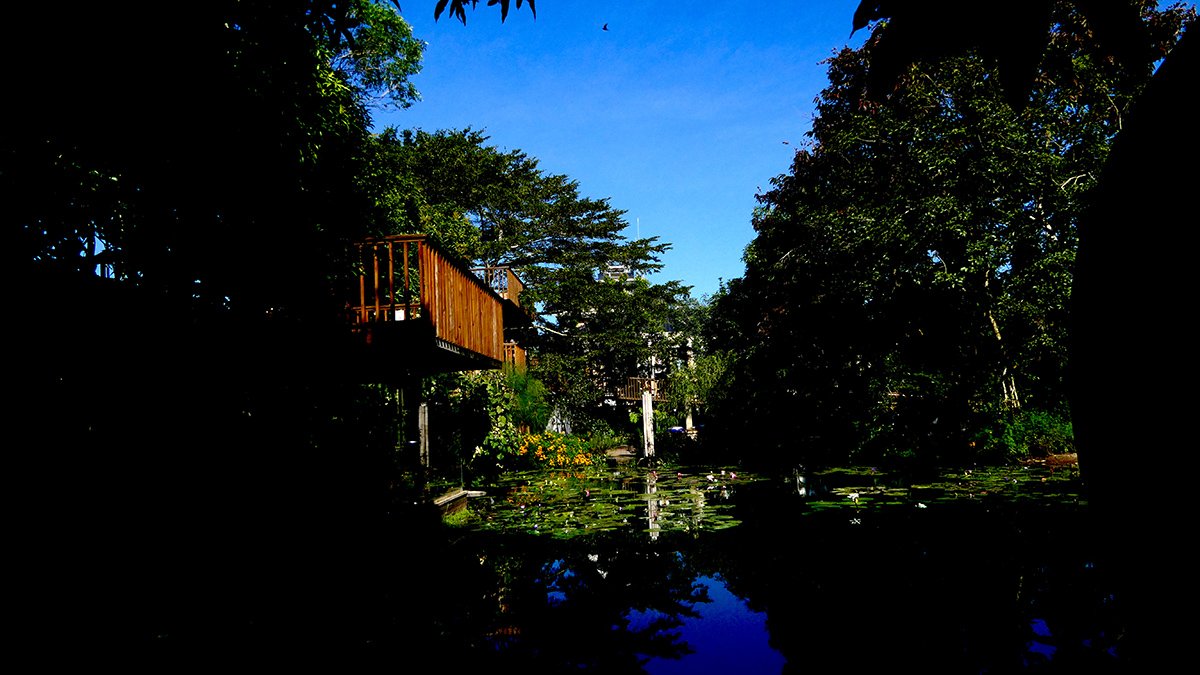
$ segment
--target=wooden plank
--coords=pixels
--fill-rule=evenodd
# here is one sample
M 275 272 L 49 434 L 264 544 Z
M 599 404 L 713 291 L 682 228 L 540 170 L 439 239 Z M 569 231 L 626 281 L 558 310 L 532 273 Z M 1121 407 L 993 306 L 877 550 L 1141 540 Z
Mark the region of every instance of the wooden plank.
M 443 506 L 458 499 L 466 499 L 469 495 L 468 491 L 460 488 L 461 489 L 453 489 L 446 493 L 434 499 L 432 503 L 436 506 Z

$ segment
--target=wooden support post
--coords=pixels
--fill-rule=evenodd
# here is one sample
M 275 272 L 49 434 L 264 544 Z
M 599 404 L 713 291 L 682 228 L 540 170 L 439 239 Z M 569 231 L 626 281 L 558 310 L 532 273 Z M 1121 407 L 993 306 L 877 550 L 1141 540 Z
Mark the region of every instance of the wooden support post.
M 646 458 L 651 458 L 655 455 L 654 442 L 653 410 L 652 395 L 648 388 L 643 390 L 642 395 L 642 422 L 644 442 L 644 450 Z
M 423 402 L 418 407 L 419 454 L 421 466 L 426 469 L 430 468 L 429 447 L 429 429 L 428 404 Z
M 365 269 L 363 275 L 359 275 L 359 300 L 360 314 L 359 319 L 360 323 L 367 323 L 368 315 L 366 300 L 365 275 Z

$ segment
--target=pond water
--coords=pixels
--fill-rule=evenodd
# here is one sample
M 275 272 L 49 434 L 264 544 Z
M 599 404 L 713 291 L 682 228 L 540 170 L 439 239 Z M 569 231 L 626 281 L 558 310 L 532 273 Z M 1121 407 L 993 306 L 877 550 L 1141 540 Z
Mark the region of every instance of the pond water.
M 254 667 L 357 672 L 627 673 L 631 675 L 842 672 L 1003 673 L 1120 673 L 1122 622 L 1104 566 L 1096 562 L 1096 537 L 1074 468 L 1027 467 L 951 472 L 912 483 L 864 467 L 772 478 L 721 467 L 698 469 L 621 465 L 591 471 L 512 474 L 495 483 L 468 485 L 476 493 L 445 514 L 425 500 L 394 500 L 382 509 L 367 490 L 328 491 L 329 481 L 286 481 L 288 499 L 261 500 L 263 482 L 248 483 L 244 500 L 216 490 L 189 511 L 129 507 L 143 522 L 71 512 L 86 528 L 52 530 L 27 552 L 49 551 L 23 574 L 22 636 L 45 665 L 107 663 L 147 672 Z
M 614 468 L 606 473 L 533 473 L 508 476 L 445 517 L 449 532 L 438 573 L 427 580 L 446 593 L 429 614 L 428 643 L 458 664 L 484 668 L 509 667 L 527 672 L 712 673 L 800 673 L 835 668 L 844 672 L 900 671 L 965 673 L 1118 671 L 1120 622 L 1103 571 L 1096 563 L 1086 505 L 1078 496 L 1078 475 L 1072 470 L 1029 466 L 947 473 L 918 484 L 900 484 L 869 468 L 769 479 L 726 468 L 695 470 Z
M 651 675 L 689 674 L 701 672 L 744 673 L 780 673 L 786 662 L 782 654 L 771 646 L 764 613 L 752 610 L 743 599 L 733 594 L 719 577 L 700 575 L 695 581 L 698 590 L 709 600 L 696 606 L 696 615 L 685 619 L 679 627 L 679 639 L 693 651 L 679 658 L 652 658 L 645 665 L 645 671 Z M 635 630 L 645 626 L 642 622 L 652 620 L 656 615 L 652 613 L 641 614 L 636 612 L 631 615 L 631 623 Z

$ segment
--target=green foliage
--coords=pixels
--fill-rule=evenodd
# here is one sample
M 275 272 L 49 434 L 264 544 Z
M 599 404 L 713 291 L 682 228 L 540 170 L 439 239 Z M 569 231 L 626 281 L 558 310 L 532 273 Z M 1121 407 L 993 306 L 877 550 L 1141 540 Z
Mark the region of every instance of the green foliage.
M 46 55 L 14 85 L 30 103 L 20 108 L 19 135 L 6 134 L 0 158 L 7 217 L 18 235 L 9 249 L 22 266 L 57 275 L 94 276 L 100 266 L 120 287 L 155 299 L 154 312 L 208 321 L 214 316 L 254 320 L 267 316 L 306 320 L 328 318 L 340 309 L 332 281 L 345 272 L 346 241 L 362 235 L 371 198 L 356 177 L 362 172 L 369 126 L 368 97 L 381 95 L 402 106 L 416 96 L 407 79 L 418 70 L 422 47 L 393 8 L 372 1 L 275 3 L 253 0 L 171 10 L 133 5 L 80 7 L 55 18 L 55 50 L 39 46 L 22 51 Z M 81 121 L 56 91 L 65 72 L 77 81 L 72 100 L 87 100 L 93 111 Z M 41 25 L 45 17 L 16 14 L 12 25 Z
M 473 9 L 477 6 L 478 0 L 438 0 L 434 12 L 435 20 L 439 19 L 444 11 L 449 7 L 449 14 L 457 18 L 461 23 L 466 24 L 466 7 L 468 2 Z M 489 0 L 487 4 L 491 6 L 499 4 L 501 12 L 501 21 L 506 20 L 512 0 Z M 535 0 L 530 0 L 515 0 L 516 7 L 520 10 L 523 1 L 527 2 L 531 13 L 536 18 Z
M 673 306 L 685 301 L 686 291 L 676 282 L 653 284 L 641 278 L 628 281 L 596 280 L 588 270 L 577 270 L 572 274 L 557 274 L 558 283 L 542 291 L 545 313 L 554 317 L 558 330 L 541 335 L 536 342 L 539 356 L 534 369 L 547 384 L 560 383 L 562 391 L 567 393 L 572 415 L 603 416 L 604 399 L 626 383 L 629 377 L 647 377 L 651 360 L 661 363 L 675 362 L 681 336 L 669 330 L 668 318 Z M 556 358 L 544 358 L 549 353 L 557 354 Z
M 364 99 L 371 98 L 397 108 L 407 108 L 420 97 L 410 78 L 420 72 L 425 43 L 414 38 L 410 25 L 403 19 L 394 3 L 377 0 L 357 0 L 351 3 L 344 32 L 346 39 L 335 43 L 330 60 L 346 80 L 356 83 Z
M 485 438 L 491 433 L 492 425 L 489 399 L 487 389 L 478 379 L 470 380 L 461 373 L 445 373 L 424 379 L 422 399 L 429 407 L 430 445 L 453 459 L 452 466 L 457 467 L 469 464 L 477 447 L 482 447 Z
M 528 431 L 533 429 L 540 430 L 545 428 L 549 421 L 551 413 L 550 405 L 547 399 L 547 390 L 541 382 L 529 374 L 526 369 L 505 368 L 505 383 L 511 393 L 512 418 L 517 426 Z
M 600 533 L 634 531 L 644 538 L 646 519 L 631 517 L 631 513 L 645 513 L 647 503 L 646 480 L 652 481 L 655 513 L 652 528 L 663 535 L 684 534 L 691 538 L 703 531 L 712 532 L 738 526 L 743 522 L 734 503 L 739 489 L 768 484 L 770 477 L 713 468 L 711 472 L 663 475 L 651 479 L 642 470 L 631 468 L 599 471 L 583 466 L 563 469 L 541 468 L 507 474 L 499 478 L 493 487 L 497 498 L 478 504 L 474 517 L 466 526 L 481 531 L 562 538 L 595 537 Z M 636 565 L 617 566 L 644 578 L 647 560 L 639 558 Z M 668 574 L 661 578 L 677 578 Z
M 440 375 L 427 380 L 426 397 L 434 409 L 432 427 L 437 431 L 437 445 L 479 474 L 489 475 L 519 467 L 529 467 L 536 457 L 539 464 L 560 465 L 580 454 L 589 456 L 596 452 L 595 442 L 583 436 L 570 436 L 543 431 L 550 414 L 544 386 L 536 379 L 520 369 L 507 368 L 501 371 L 473 371 Z
M 731 447 L 754 447 L 757 455 L 783 465 L 897 459 L 952 463 L 974 453 L 971 442 L 1010 410 L 1056 410 L 1065 407 L 1066 335 L 1078 218 L 1136 90 L 1135 83 L 1095 55 L 1093 37 L 1073 7 L 1063 3 L 1055 9 L 1055 25 L 1026 106 L 1011 108 L 992 65 L 975 53 L 912 65 L 901 88 L 879 103 L 864 95 L 877 52 L 845 49 L 829 60 L 829 86 L 820 95 L 808 145 L 796 152 L 790 172 L 775 178 L 754 215 L 756 237 L 745 251 L 746 275 L 723 286 L 713 303 L 710 343 L 743 345 L 722 388 L 716 437 Z M 1147 22 L 1179 23 L 1180 17 L 1147 9 Z M 1176 39 L 1172 30 L 1157 31 L 1164 44 Z
M 734 358 L 729 351 L 715 351 L 711 353 L 695 355 L 675 369 L 665 383 L 663 395 L 663 400 L 657 408 L 670 412 L 671 416 L 668 421 L 675 425 L 682 424 L 689 413 L 698 414 L 708 407 L 708 402 L 714 398 L 716 392 L 729 375 L 729 370 Z
M 983 430 L 979 435 L 977 447 L 982 457 L 1005 460 L 1012 459 L 1038 458 L 1053 454 L 1073 453 L 1075 449 L 1072 422 L 1065 416 L 1045 411 L 1024 411 L 1005 416 L 994 425 Z
M 461 134 L 399 132 L 394 129 L 388 129 L 372 138 L 369 148 L 368 170 L 360 178 L 364 189 L 375 197 L 369 220 L 372 233 L 380 235 L 417 233 L 430 235 L 431 239 L 445 250 L 469 260 L 478 249 L 481 233 L 466 215 L 481 197 L 475 186 L 481 185 L 487 176 L 498 170 L 489 159 L 474 151 L 481 138 L 468 132 Z
M 469 504 L 452 511 L 442 516 L 442 523 L 449 527 L 464 527 L 478 521 L 479 517 Z
M 472 415 L 480 422 L 475 435 L 478 440 L 476 446 L 459 448 L 466 463 L 484 472 L 503 469 L 506 459 L 515 455 L 519 444 L 521 435 L 513 415 L 513 393 L 503 373 L 498 371 L 473 371 L 458 374 L 454 377 L 458 385 L 457 391 L 466 413 Z
M 620 434 L 609 428 L 602 425 L 598 425 L 585 436 L 587 445 L 591 453 L 602 453 L 613 448 L 628 444 L 629 440 L 628 435 Z

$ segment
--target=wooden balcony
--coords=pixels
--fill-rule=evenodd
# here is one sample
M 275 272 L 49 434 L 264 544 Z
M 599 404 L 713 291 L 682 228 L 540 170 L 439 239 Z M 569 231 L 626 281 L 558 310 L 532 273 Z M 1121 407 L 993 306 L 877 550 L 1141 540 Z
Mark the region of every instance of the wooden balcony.
M 524 288 L 523 284 L 517 275 L 507 266 L 472 267 L 472 270 L 482 279 L 503 299 L 520 307 L 520 295 Z
M 484 281 L 504 302 L 504 318 L 506 328 L 512 328 L 532 325 L 532 320 L 529 314 L 521 305 L 521 294 L 524 289 L 523 281 L 507 266 L 474 267 L 472 271 Z
M 657 401 L 662 400 L 661 386 L 665 383 L 662 380 L 636 377 L 629 377 L 623 386 L 618 387 L 617 398 L 623 400 L 640 401 L 644 391 L 650 391 L 652 400 Z
M 408 372 L 423 373 L 498 368 L 505 359 L 504 334 L 504 300 L 492 287 L 466 266 L 456 261 L 420 235 L 394 235 L 358 243 L 359 268 L 357 298 L 348 308 L 353 327 L 376 360 L 385 359 L 403 366 Z

